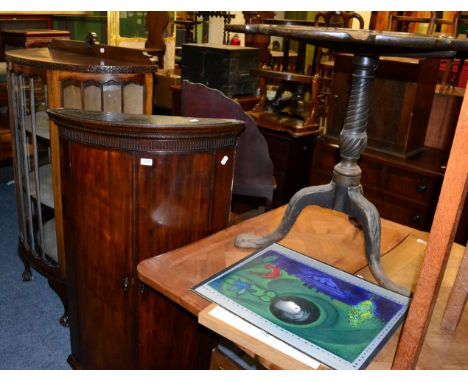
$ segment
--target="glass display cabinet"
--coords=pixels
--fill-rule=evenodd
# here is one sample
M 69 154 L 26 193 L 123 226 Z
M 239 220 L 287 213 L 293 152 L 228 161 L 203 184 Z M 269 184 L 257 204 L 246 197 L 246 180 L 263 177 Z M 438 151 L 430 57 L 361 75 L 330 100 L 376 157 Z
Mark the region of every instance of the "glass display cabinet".
M 65 312 L 60 322 L 67 326 L 68 313 L 65 280 L 66 275 L 63 240 L 60 174 L 60 158 L 58 148 L 58 134 L 56 125 L 48 120 L 46 109 L 61 107 L 95 111 L 118 112 L 138 114 L 152 114 L 153 74 L 157 69 L 153 57 L 140 50 L 95 44 L 91 41 L 87 42 L 53 40 L 48 48 L 34 48 L 6 52 L 10 119 L 13 141 L 14 162 L 19 228 L 18 252 L 25 266 L 23 281 L 32 280 L 31 266 L 48 278 L 49 284 L 59 295 L 65 307 Z

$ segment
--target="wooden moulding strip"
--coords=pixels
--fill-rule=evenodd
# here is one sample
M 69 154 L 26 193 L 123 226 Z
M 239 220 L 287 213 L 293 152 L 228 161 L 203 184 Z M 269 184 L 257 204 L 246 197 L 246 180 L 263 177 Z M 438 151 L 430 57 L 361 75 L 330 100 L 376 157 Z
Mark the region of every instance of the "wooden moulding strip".
M 64 277 L 66 273 L 63 226 L 62 205 L 60 177 L 60 163 L 59 142 L 59 138 L 57 125 L 53 122 L 49 120 L 50 138 L 50 144 L 52 171 L 52 178 L 54 201 L 54 210 L 56 225 L 57 254 L 58 256 L 59 271 Z M 48 71 L 47 75 L 48 109 L 61 107 L 60 80 L 58 71 Z

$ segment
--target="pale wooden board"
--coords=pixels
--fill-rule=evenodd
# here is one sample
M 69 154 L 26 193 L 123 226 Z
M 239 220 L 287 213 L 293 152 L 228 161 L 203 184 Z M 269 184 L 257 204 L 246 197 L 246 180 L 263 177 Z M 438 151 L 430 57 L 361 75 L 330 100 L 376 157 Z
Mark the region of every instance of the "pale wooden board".
M 296 370 L 317 369 L 326 368 L 318 362 L 314 368 L 290 356 L 289 354 L 279 351 L 273 346 L 263 340 L 268 334 L 261 334 L 256 338 L 232 325 L 212 315 L 212 311 L 219 306 L 212 304 L 199 313 L 198 319 L 199 323 L 230 340 L 243 349 L 250 355 L 257 358 L 263 364 L 269 368 L 278 369 Z

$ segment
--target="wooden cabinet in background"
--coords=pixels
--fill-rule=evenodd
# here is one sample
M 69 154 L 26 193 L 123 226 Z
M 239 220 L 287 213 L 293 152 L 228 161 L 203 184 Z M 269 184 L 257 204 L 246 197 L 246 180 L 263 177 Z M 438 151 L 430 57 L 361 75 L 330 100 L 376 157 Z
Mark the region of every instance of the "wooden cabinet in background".
M 423 151 L 409 159 L 404 159 L 389 155 L 367 148 L 360 158 L 359 165 L 362 170 L 361 182 L 366 198 L 376 206 L 381 217 L 402 224 L 424 231 L 430 230 L 444 174 L 447 155 L 444 151 L 427 148 Z M 330 182 L 334 165 L 339 162 L 338 140 L 330 137 L 320 137 L 315 144 L 310 179 L 310 185 L 318 185 Z M 461 244 L 466 243 L 468 236 L 468 209 L 465 205 L 464 211 L 460 219 L 458 231 L 455 240 Z
M 439 60 L 435 59 L 383 58 L 379 61 L 371 87 L 370 95 L 369 116 L 367 131 L 368 140 L 367 147 L 389 154 L 403 158 L 408 158 L 423 150 L 426 133 L 432 106 L 438 71 Z M 338 137 L 343 126 L 349 95 L 351 82 L 352 56 L 340 54 L 335 58 L 334 76 L 327 129 L 327 135 Z
M 32 48 L 45 47 L 50 43 L 52 39 L 70 39 L 70 32 L 65 30 L 39 29 L 19 29 L 17 30 L 1 30 L 1 36 L 2 52 L 4 53 L 10 50 L 17 49 Z
M 16 49 L 20 49 L 38 47 L 44 47 L 48 45 L 52 39 L 69 39 L 70 32 L 66 31 L 45 29 L 30 29 L 6 30 L 2 28 L 0 35 L 0 61 L 4 61 L 5 59 L 5 51 Z M 4 129 L 8 129 L 8 99 L 6 77 L 6 63 L 0 62 L 0 108 L 6 107 L 0 112 L 6 116 L 0 115 L 0 135 L 3 135 L 5 146 L 0 145 L 0 164 L 5 159 L 11 162 L 12 151 L 11 140 L 6 133 Z M 0 142 L 3 140 L 0 137 Z
M 185 245 L 227 227 L 229 221 L 236 139 L 244 127 L 243 122 L 233 120 L 135 115 L 115 113 L 85 112 L 57 108 L 48 114 L 59 129 L 64 229 L 72 354 L 68 360 L 75 368 L 96 369 L 190 369 L 209 366 L 209 359 L 199 360 L 199 346 L 213 346 L 208 337 L 203 341 L 195 340 L 204 333 L 199 331 L 189 314 L 180 314 L 180 308 L 165 302 L 165 298 L 139 283 L 135 268 L 140 261 Z M 174 343 L 184 343 L 183 348 L 173 346 Z
M 249 73 L 251 69 L 255 69 L 259 67 L 259 50 L 256 48 L 206 43 L 193 44 L 184 44 L 182 48 L 182 63 L 181 68 L 182 80 L 187 80 L 194 83 L 201 83 L 211 88 L 218 89 L 228 97 L 248 95 L 252 96 L 256 94 L 257 86 L 257 79 Z
M 263 126 L 257 121 L 258 128 L 267 141 L 269 154 L 273 163 L 276 186 L 273 198 L 273 206 L 278 206 L 289 203 L 290 198 L 298 191 L 308 185 L 308 179 L 310 170 L 313 146 L 317 135 L 315 133 L 297 134 L 286 131 L 277 130 Z

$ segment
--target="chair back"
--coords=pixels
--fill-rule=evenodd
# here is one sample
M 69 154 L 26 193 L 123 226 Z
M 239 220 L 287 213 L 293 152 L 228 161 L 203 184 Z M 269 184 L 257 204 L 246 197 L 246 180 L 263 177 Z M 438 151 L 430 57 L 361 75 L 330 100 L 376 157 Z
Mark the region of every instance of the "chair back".
M 355 12 L 343 11 L 328 11 L 326 12 L 319 12 L 315 15 L 314 20 L 315 26 L 319 26 L 322 18 L 323 22 L 322 26 L 323 25 L 327 27 L 351 28 L 353 19 L 358 20 L 359 24 L 359 29 L 364 29 L 364 22 L 363 17 L 359 14 Z
M 226 97 L 220 90 L 210 88 L 202 84 L 194 83 L 184 80 L 182 84 L 181 99 L 181 115 L 202 118 L 230 118 L 245 121 L 246 128 L 239 138 L 236 156 L 233 184 L 233 194 L 260 197 L 267 199 L 267 205 L 271 205 L 274 187 L 273 164 L 269 154 L 268 145 L 265 139 L 259 130 L 253 118 L 246 114 L 239 103 L 231 98 Z

